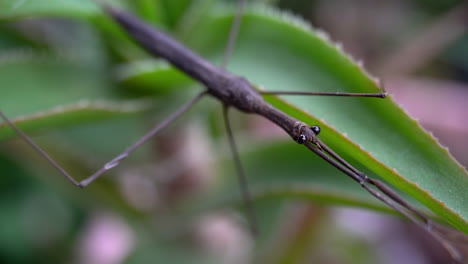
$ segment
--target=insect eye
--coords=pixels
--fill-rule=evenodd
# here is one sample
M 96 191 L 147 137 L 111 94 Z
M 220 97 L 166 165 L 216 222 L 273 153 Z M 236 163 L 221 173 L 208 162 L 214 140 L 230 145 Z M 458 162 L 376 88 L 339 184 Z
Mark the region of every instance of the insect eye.
M 310 129 L 315 133 L 313 134 L 317 135 L 319 134 L 321 130 L 319 126 L 315 125 L 313 126 L 310 127 Z
M 306 136 L 304 134 L 300 134 L 298 138 L 296 139 L 297 143 L 302 144 L 304 144 L 307 140 Z

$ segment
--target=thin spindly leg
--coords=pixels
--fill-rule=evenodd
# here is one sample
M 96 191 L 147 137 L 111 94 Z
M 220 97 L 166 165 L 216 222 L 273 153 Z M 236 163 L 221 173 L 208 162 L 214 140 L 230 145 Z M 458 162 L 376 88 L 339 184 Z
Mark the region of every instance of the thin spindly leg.
M 232 154 L 237 174 L 242 197 L 245 207 L 246 213 L 252 234 L 255 235 L 258 233 L 258 229 L 253 208 L 252 201 L 250 193 L 248 189 L 248 182 L 239 155 L 234 138 L 232 130 L 230 123 L 227 106 L 223 106 L 223 117 L 227 133 L 229 144 Z
M 80 182 L 77 181 L 63 168 L 39 146 L 27 135 L 14 124 L 4 113 L 0 111 L 0 116 L 5 122 L 9 126 L 23 139 L 37 151 L 42 156 L 47 160 L 62 174 L 71 182 L 76 186 L 84 188 L 107 171 L 116 166 L 131 153 L 155 135 L 174 121 L 180 116 L 187 111 L 207 93 L 205 92 L 200 93 L 188 102 L 180 107 L 177 111 L 172 114 L 159 124 L 151 129 L 151 130 L 123 152 L 107 163 L 92 175 Z
M 334 151 L 321 141 L 318 138 L 317 141 L 320 145 L 320 146 L 327 154 L 353 172 L 360 177 L 360 183 L 366 182 L 373 185 L 387 196 L 391 198 L 396 202 L 402 206 L 406 208 L 427 223 L 430 221 L 427 217 L 405 200 L 390 188 L 382 182 L 368 177 L 363 173 L 358 170 L 338 155 Z
M 214 73 L 215 75 L 224 76 L 224 73 L 218 71 L 208 63 L 179 44 L 174 40 L 158 31 L 152 29 L 135 18 L 121 11 L 111 8 L 106 8 L 110 15 L 124 27 L 131 36 L 152 54 L 166 58 L 170 62 L 196 79 L 203 83 L 211 83 L 210 88 L 211 92 L 215 91 L 224 94 L 224 83 L 220 83 L 207 77 Z M 404 215 L 432 234 L 430 223 L 420 218 L 418 213 L 414 213 L 412 208 L 407 206 L 399 196 L 392 192 L 379 182 L 370 179 L 364 174 L 355 169 L 333 152 L 328 152 L 321 147 L 319 141 L 312 141 L 303 143 L 315 153 L 337 168 L 345 173 L 361 184 L 367 191 L 377 198 Z M 317 95 L 347 96 L 384 97 L 387 95 L 384 91 L 376 94 L 334 93 L 288 92 L 272 92 L 276 94 Z M 291 129 L 288 133 L 294 130 L 290 126 L 289 117 L 272 110 L 265 110 L 262 114 L 276 123 L 286 122 L 285 127 Z M 245 98 L 236 98 L 237 93 L 232 93 L 232 97 L 218 97 L 225 105 L 229 105 L 243 110 L 246 106 L 238 103 Z M 304 135 L 292 135 L 295 140 L 304 142 Z M 444 241 L 435 233 L 433 236 L 445 246 Z M 242 89 L 246 88 L 244 92 L 251 92 L 244 86 L 240 85 L 237 89 Z M 236 33 L 231 33 L 230 39 L 235 39 Z M 456 260 L 461 258 L 453 255 Z M 225 76 L 228 80 L 231 76 Z M 256 101 L 260 104 L 263 101 Z M 232 45 L 233 41 L 228 41 Z M 225 55 L 227 59 L 230 55 Z M 279 119 L 270 119 L 274 117 Z M 233 29 L 232 32 L 238 31 Z M 230 54 L 229 50 L 226 54 Z
M 229 35 L 224 53 L 224 54 L 221 66 L 222 68 L 226 68 L 227 65 L 232 53 L 234 46 L 236 42 L 239 31 L 241 25 L 243 13 L 244 12 L 245 0 L 239 0 L 238 3 L 237 8 L 236 15 L 230 29 Z
M 368 97 L 381 98 L 385 98 L 389 95 L 388 94 L 382 84 L 381 93 L 359 93 L 337 92 L 322 92 L 300 91 L 260 91 L 261 94 L 280 95 L 291 95 L 322 96 L 328 96 L 349 97 Z
M 355 168 L 330 149 L 327 145 L 316 138 L 318 144 L 320 145 L 320 149 L 315 143 L 305 142 L 304 145 L 326 161 L 349 176 L 356 181 L 360 183 L 362 187 L 372 195 L 412 221 L 418 226 L 427 232 L 443 246 L 452 257 L 453 259 L 461 262 L 462 257 L 460 253 L 452 244 L 435 230 L 432 227 L 433 223 L 430 219 L 400 196 L 384 183 L 380 181 L 370 178 L 366 175 Z M 370 185 L 374 186 L 377 190 L 370 186 Z
M 358 93 L 336 92 L 314 92 L 292 91 L 260 91 L 261 94 L 282 95 L 304 95 L 325 96 L 337 96 L 358 97 L 368 97 L 385 98 L 388 94 L 387 92 L 375 93 Z
M 228 114 L 228 106 L 224 105 L 223 108 L 223 117 L 228 137 L 230 147 L 234 161 L 242 197 L 250 229 L 252 234 L 255 235 L 258 233 L 258 227 L 256 222 L 255 213 L 253 209 L 251 197 L 248 187 L 248 182 L 239 155 L 234 138 Z M 245 0 L 238 0 L 236 15 L 232 23 L 221 66 L 221 67 L 225 69 L 232 54 L 232 52 L 238 35 L 242 20 L 243 13 L 245 5 Z
M 337 96 L 358 97 L 367 97 L 384 98 L 388 96 L 388 94 L 384 87 L 382 82 L 381 91 L 380 93 L 357 93 L 335 92 L 320 92 L 298 91 L 260 91 L 261 94 L 284 95 L 307 95 L 328 96 Z

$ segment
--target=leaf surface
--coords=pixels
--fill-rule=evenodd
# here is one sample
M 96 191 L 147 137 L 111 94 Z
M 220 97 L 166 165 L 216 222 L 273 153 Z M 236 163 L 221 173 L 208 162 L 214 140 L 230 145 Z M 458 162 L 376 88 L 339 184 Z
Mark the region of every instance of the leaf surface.
M 311 125 L 320 125 L 322 129 L 320 138 L 342 156 L 355 160 L 354 164 L 359 168 L 364 168 L 378 175 L 402 191 L 412 196 L 444 219 L 464 232 L 468 232 L 468 194 L 466 190 L 468 186 L 468 176 L 466 171 L 432 135 L 426 131 L 399 106 L 390 97 L 385 99 L 367 98 L 352 98 L 291 96 L 281 99 L 275 96 L 264 96 L 269 102 L 283 111 Z M 353 60 L 338 46 L 332 43 L 324 33 L 311 28 L 301 20 L 291 15 L 278 12 L 269 8 L 257 7 L 249 10 L 245 13 L 238 41 L 229 65 L 229 69 L 268 90 L 312 91 L 335 92 L 380 92 L 376 79 L 365 72 L 360 64 Z M 187 41 L 190 46 L 216 62 L 221 61 L 224 43 L 233 15 L 228 9 L 222 9 L 209 19 L 205 19 L 195 30 L 200 33 Z M 310 176 L 310 181 L 315 182 L 314 178 Z M 285 178 L 292 179 L 286 173 Z
M 288 97 L 284 100 L 274 96 L 265 96 L 268 101 L 285 112 L 311 125 L 320 125 L 322 129 L 320 138 L 346 159 L 350 159 L 353 164 L 371 175 L 378 175 L 402 191 L 413 197 L 450 223 L 464 232 L 468 232 L 468 195 L 466 191 L 468 184 L 468 177 L 466 172 L 435 139 L 410 117 L 390 98 L 384 99 L 364 98 Z M 265 7 L 248 9 L 243 18 L 242 28 L 229 66 L 230 70 L 269 90 L 313 91 L 336 92 L 378 92 L 379 88 L 375 80 L 363 70 L 361 66 L 350 58 L 321 32 L 310 28 L 298 18 Z M 186 38 L 187 44 L 215 62 L 220 62 L 233 15 L 233 10 L 222 8 L 201 20 L 192 30 L 198 33 Z M 126 78 L 147 84 L 145 78 L 153 78 L 155 88 L 159 85 L 153 75 L 141 76 L 129 74 Z M 281 180 L 291 183 L 299 179 L 304 180 L 304 174 L 299 177 L 284 172 Z M 169 70 L 175 79 L 169 82 L 165 78 L 166 86 L 185 82 L 182 77 Z M 312 168 L 311 175 L 305 174 L 309 183 L 320 183 L 320 177 L 314 177 Z M 335 173 L 343 178 L 338 180 L 338 185 L 349 180 L 336 170 Z M 299 148 L 291 142 L 291 148 Z M 158 69 L 153 73 L 162 74 Z

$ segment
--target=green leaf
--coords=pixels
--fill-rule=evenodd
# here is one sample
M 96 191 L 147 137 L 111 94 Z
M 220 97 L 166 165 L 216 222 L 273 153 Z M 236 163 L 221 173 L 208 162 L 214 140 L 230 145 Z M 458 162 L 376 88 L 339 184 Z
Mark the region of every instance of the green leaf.
M 43 52 L 37 52 L 33 50 L 18 50 L 12 51 L 8 50 L 2 54 L 4 59 L 0 64 L 0 79 L 2 83 L 7 85 L 2 88 L 2 95 L 0 98 L 0 103 L 5 112 L 11 116 L 29 114 L 49 108 L 53 106 L 76 102 L 78 99 L 92 99 L 105 98 L 110 95 L 109 86 L 106 82 L 105 72 L 99 64 L 92 65 L 86 64 L 81 61 L 75 56 L 59 56 Z
M 124 85 L 131 88 L 133 90 L 139 90 L 146 93 L 151 94 L 167 92 L 182 87 L 193 84 L 193 82 L 190 78 L 180 71 L 161 59 L 153 60 L 138 61 L 123 65 L 117 69 L 117 79 Z
M 147 100 L 111 102 L 101 101 L 83 101 L 85 100 L 72 104 L 58 106 L 43 112 L 39 112 L 29 115 L 18 117 L 12 120 L 20 129 L 26 132 L 42 129 L 49 129 L 95 122 L 97 122 L 114 118 L 121 118 L 130 115 L 140 113 L 150 108 L 149 102 Z M 16 134 L 10 127 L 3 123 L 0 123 L 0 141 L 12 137 L 16 136 Z
M 365 98 L 287 97 L 289 103 L 274 96 L 269 96 L 265 98 L 281 110 L 311 125 L 316 124 L 322 127 L 320 138 L 341 155 L 351 157 L 358 162 L 357 166 L 368 169 L 419 201 L 444 219 L 464 232 L 468 232 L 468 195 L 466 191 L 468 184 L 467 173 L 433 137 L 411 118 L 391 98 L 383 99 Z M 244 14 L 242 28 L 228 69 L 270 90 L 320 91 L 329 92 L 378 92 L 379 88 L 375 80 L 364 71 L 360 65 L 351 59 L 338 47 L 330 42 L 324 33 L 310 28 L 301 19 L 266 8 L 252 8 Z M 220 61 L 228 29 L 233 18 L 232 12 L 222 10 L 203 22 L 195 31 L 200 33 L 187 41 L 191 46 L 209 56 L 215 61 Z
M 17 0 L 13 1 L 9 0 L 0 0 L 0 19 L 10 19 L 19 17 L 34 16 L 63 16 L 86 17 L 100 12 L 99 8 L 93 0 Z
M 164 0 L 160 2 L 160 3 L 164 9 L 166 15 L 166 19 L 167 23 L 171 26 L 176 26 L 184 14 L 190 7 L 192 1 L 190 0 L 180 0 L 176 1 L 170 0 Z
M 164 16 L 164 11 L 163 13 L 162 7 L 157 1 L 149 0 L 136 0 L 138 1 L 134 1 L 134 5 L 135 5 L 138 12 L 142 18 L 151 23 L 159 24 L 163 24 Z
M 0 103 L 0 109 L 9 117 L 17 121 L 19 126 L 26 131 L 30 131 L 38 129 L 46 129 L 88 122 L 94 122 L 141 112 L 148 109 L 148 102 L 140 100 L 110 101 L 111 96 L 105 72 L 98 63 L 94 65 L 86 64 L 74 57 L 61 56 L 30 50 L 16 50 L 4 52 L 0 65 L 0 82 L 5 84 L 1 90 Z M 12 130 L 4 124 L 0 124 L 0 139 L 4 139 L 14 135 Z M 107 97 L 105 101 L 99 100 Z
M 334 167 L 330 166 L 317 156 L 311 156 L 308 150 L 297 144 L 291 144 L 291 140 L 279 139 L 263 140 L 259 139 L 252 142 L 247 138 L 242 138 L 239 142 L 239 147 L 242 151 L 242 162 L 248 175 L 250 188 L 253 200 L 276 199 L 294 199 L 318 202 L 327 205 L 359 207 L 389 213 L 396 213 L 394 211 L 372 197 L 353 181 L 345 179 L 342 174 L 338 173 Z M 230 170 L 230 174 L 224 174 L 226 189 L 222 189 L 219 195 L 226 197 L 228 203 L 242 203 L 238 190 L 233 190 L 232 186 L 237 184 L 236 174 L 234 170 Z M 223 164 L 218 166 L 224 169 L 232 167 L 232 159 L 231 154 L 228 150 L 222 157 Z M 376 176 L 369 172 L 372 177 Z
M 247 173 L 250 191 L 255 204 L 264 200 L 273 200 L 279 202 L 285 199 L 304 200 L 332 206 L 342 206 L 362 208 L 381 212 L 395 214 L 399 214 L 381 202 L 362 189 L 360 185 L 345 177 L 334 168 L 317 156 L 310 155 L 310 151 L 298 144 L 291 144 L 290 140 L 282 139 L 251 139 L 243 137 L 237 139 L 242 156 L 242 163 Z M 238 190 L 231 187 L 238 184 L 237 174 L 232 166 L 232 155 L 228 150 L 220 156 L 221 164 L 216 166 L 223 169 L 224 188 L 219 189 L 218 193 L 208 199 L 214 200 L 218 197 L 222 197 L 220 202 L 215 202 L 214 207 L 227 204 L 242 204 L 243 201 Z M 404 193 L 400 194 L 431 217 L 439 221 L 442 219 L 430 213 L 419 203 Z M 360 169 L 369 176 L 381 180 L 380 176 L 364 167 Z M 345 153 L 344 158 L 355 165 L 356 161 Z
M 468 231 L 468 211 L 465 206 L 468 202 L 468 196 L 464 191 L 468 185 L 468 178 L 465 170 L 426 132 L 416 122 L 410 118 L 389 98 L 384 100 L 367 98 L 288 97 L 288 103 L 273 96 L 267 96 L 269 102 L 291 115 L 310 124 L 319 124 L 322 128 L 321 139 L 358 167 L 373 176 L 372 172 L 415 198 L 452 224 L 464 231 Z M 378 91 L 377 83 L 360 66 L 345 55 L 320 32 L 309 28 L 297 18 L 267 8 L 252 8 L 244 15 L 242 28 L 230 64 L 229 69 L 270 90 L 373 92 Z M 26 87 L 39 83 L 45 87 L 80 86 L 62 93 L 48 92 L 54 100 L 36 99 L 41 95 L 30 88 L 32 96 L 21 110 L 12 103 L 24 99 L 20 95 L 25 93 L 12 93 L 19 98 L 3 101 L 11 115 L 29 114 L 58 105 L 75 102 L 67 93 L 95 86 L 81 83 L 83 77 L 81 69 L 65 70 L 60 66 L 44 63 L 26 71 L 34 77 Z M 214 61 L 220 61 L 233 15 L 232 9 L 220 9 L 209 17 L 205 17 L 190 30 L 198 34 L 184 36 L 189 45 Z M 40 1 L 17 1 L 18 6 L 13 10 L 9 3 L 3 3 L 1 17 L 6 18 L 29 15 L 80 15 L 92 13 L 91 9 L 69 5 Z M 160 85 L 169 89 L 186 84 L 187 78 L 170 68 L 162 70 L 154 66 L 153 71 L 126 69 L 122 79 L 129 84 L 148 87 Z M 301 177 L 290 178 L 287 171 L 276 170 L 276 175 L 281 175 L 279 184 L 294 183 L 299 179 L 312 184 L 326 182 L 328 177 L 322 178 L 300 173 Z M 173 24 L 188 10 L 187 2 L 180 2 L 168 16 Z M 331 174 L 340 176 L 336 179 L 337 186 L 345 186 L 351 181 L 324 163 L 323 168 L 330 169 Z M 28 82 L 17 75 L 10 76 L 7 68 L 3 77 L 11 81 Z M 71 78 L 70 72 L 79 73 L 75 80 Z M 311 153 L 299 155 L 312 158 Z M 55 83 L 56 78 L 65 78 Z M 21 87 L 24 85 L 12 85 L 12 87 Z M 101 97 L 96 94 L 89 98 Z M 92 95 L 92 90 L 84 89 Z M 39 76 L 48 76 L 41 80 Z M 42 74 L 35 75 L 36 70 Z M 290 192 L 289 197 L 295 196 Z

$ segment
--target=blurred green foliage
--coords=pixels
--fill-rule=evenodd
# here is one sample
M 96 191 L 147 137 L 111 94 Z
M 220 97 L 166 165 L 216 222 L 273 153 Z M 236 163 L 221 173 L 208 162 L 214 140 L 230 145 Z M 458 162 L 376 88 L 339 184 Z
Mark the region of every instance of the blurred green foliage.
M 2 176 L 0 200 L 0 259 L 6 263 L 37 263 L 86 262 L 83 242 L 93 221 L 104 211 L 124 222 L 134 235 L 125 263 L 219 263 L 227 256 L 210 248 L 210 242 L 200 238 L 200 224 L 205 217 L 238 208 L 240 201 L 229 152 L 226 147 L 219 105 L 211 99 L 205 99 L 182 119 L 136 153 L 124 164 L 84 190 L 75 189 L 5 126 L 0 126 L 0 171 Z M 90 1 L 38 1 L 0 1 L 0 56 L 0 108 L 74 175 L 87 176 L 202 88 L 159 58 L 151 58 L 137 46 Z M 346 159 L 372 177 L 381 177 L 427 206 L 442 218 L 466 232 L 468 215 L 466 189 L 467 173 L 424 131 L 390 99 L 288 98 L 289 103 L 271 96 L 266 99 L 282 110 L 310 124 L 319 124 L 322 128 L 321 137 Z M 295 251 L 286 247 L 287 239 L 272 246 L 284 224 L 285 214 L 296 200 L 312 201 L 324 205 L 354 206 L 385 212 L 392 212 L 339 172 L 287 138 L 272 137 L 277 131 L 262 132 L 261 121 L 235 114 L 237 136 L 244 164 L 256 198 L 255 207 L 262 231 L 259 241 L 248 257 L 252 262 L 263 263 L 273 246 L 286 264 Z M 378 84 L 358 65 L 319 32 L 308 28 L 302 20 L 271 7 L 260 5 L 247 8 L 229 70 L 246 77 L 262 89 L 373 92 L 378 91 Z M 158 1 L 140 0 L 114 2 L 136 13 L 149 23 L 159 26 L 213 62 L 218 63 L 221 59 L 235 8 L 221 1 L 203 0 Z M 375 263 L 371 245 L 356 246 L 356 241 L 326 225 L 327 210 L 323 210 L 323 215 L 315 225 L 331 232 L 317 235 L 311 227 L 306 235 L 342 241 L 334 257 L 344 263 Z M 281 7 L 296 10 L 313 10 L 314 5 L 281 1 Z M 235 216 L 228 219 L 240 234 L 245 234 L 245 224 Z M 311 255 L 320 259 L 319 247 Z M 433 13 L 435 8 L 423 12 Z

